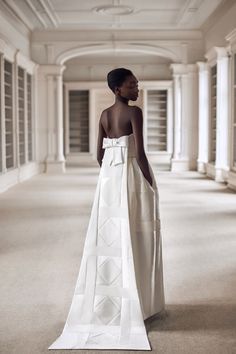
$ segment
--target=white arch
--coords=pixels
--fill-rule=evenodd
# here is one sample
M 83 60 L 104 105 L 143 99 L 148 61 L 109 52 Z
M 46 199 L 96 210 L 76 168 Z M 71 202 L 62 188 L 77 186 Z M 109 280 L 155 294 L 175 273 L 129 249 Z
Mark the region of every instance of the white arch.
M 181 60 L 177 54 L 168 49 L 159 46 L 155 46 L 147 44 L 141 43 L 128 43 L 122 44 L 113 42 L 113 43 L 106 44 L 100 43 L 102 44 L 92 44 L 81 47 L 76 47 L 65 51 L 58 55 L 56 59 L 56 64 L 62 65 L 68 60 L 80 56 L 90 54 L 102 53 L 111 52 L 122 52 L 142 53 L 148 55 L 155 55 L 161 57 L 167 58 L 174 62 L 180 62 Z

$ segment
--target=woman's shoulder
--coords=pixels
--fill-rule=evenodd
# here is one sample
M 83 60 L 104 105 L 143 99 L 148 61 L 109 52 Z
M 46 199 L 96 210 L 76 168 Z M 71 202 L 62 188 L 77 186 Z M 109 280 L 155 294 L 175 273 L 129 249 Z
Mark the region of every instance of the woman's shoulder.
M 135 104 L 132 109 L 131 119 L 135 119 L 136 120 L 138 119 L 142 121 L 143 113 L 142 114 L 142 110 L 139 106 L 135 106 Z
M 114 108 L 114 104 L 104 109 L 103 112 L 107 112 L 112 110 Z
M 133 105 L 128 105 L 127 108 L 126 112 L 126 116 L 130 118 L 131 119 L 133 119 L 138 116 L 142 116 L 142 110 L 139 106 Z M 107 117 L 115 115 L 114 106 L 113 104 L 112 106 L 108 107 L 103 110 L 101 114 L 101 118 L 102 120 L 107 118 Z
M 132 106 L 131 106 L 135 112 L 142 112 L 142 111 L 141 107 L 134 105 Z

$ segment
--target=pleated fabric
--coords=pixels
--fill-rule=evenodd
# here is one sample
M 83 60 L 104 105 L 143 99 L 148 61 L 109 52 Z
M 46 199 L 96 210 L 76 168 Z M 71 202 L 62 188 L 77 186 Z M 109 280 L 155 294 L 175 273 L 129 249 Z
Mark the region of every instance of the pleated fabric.
M 103 138 L 103 146 L 105 150 L 97 184 L 92 208 L 84 245 L 80 268 L 69 312 L 62 333 L 51 345 L 48 349 L 110 349 L 133 350 L 151 350 L 145 326 L 144 320 L 163 310 L 165 305 L 164 296 L 161 234 L 158 189 L 152 169 L 149 163 L 149 167 L 153 180 L 153 187 L 148 183 L 137 163 L 135 155 L 135 149 L 134 134 L 113 138 Z

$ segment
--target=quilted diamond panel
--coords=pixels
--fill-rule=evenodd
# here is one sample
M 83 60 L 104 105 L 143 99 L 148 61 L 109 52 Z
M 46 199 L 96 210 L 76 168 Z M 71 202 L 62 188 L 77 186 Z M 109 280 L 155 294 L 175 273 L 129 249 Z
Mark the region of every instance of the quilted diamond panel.
M 121 258 L 117 257 L 112 258 L 110 257 L 98 257 L 98 265 L 97 284 L 100 285 L 107 285 L 118 286 L 116 285 L 122 286 Z
M 98 240 L 103 242 L 105 246 L 109 246 L 119 247 L 120 235 L 120 220 L 119 218 L 115 218 L 109 217 L 111 218 L 107 218 L 99 228 L 98 233 Z
M 110 324 L 119 324 L 120 320 L 121 304 L 121 300 L 119 297 L 115 297 L 98 295 L 96 297 L 95 295 L 94 308 L 94 312 L 99 320 L 100 320 L 102 324 L 106 325 Z

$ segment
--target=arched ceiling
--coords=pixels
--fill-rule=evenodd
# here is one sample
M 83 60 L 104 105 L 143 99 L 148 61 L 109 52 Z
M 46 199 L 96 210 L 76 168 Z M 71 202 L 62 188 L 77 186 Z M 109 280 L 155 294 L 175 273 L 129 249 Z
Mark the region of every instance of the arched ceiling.
M 108 52 L 106 53 L 96 53 L 96 55 L 84 55 L 77 57 L 75 57 L 66 61 L 66 66 L 71 65 L 90 64 L 94 64 L 96 61 L 96 64 L 110 65 L 110 63 L 111 63 L 115 64 L 120 62 L 120 61 L 128 63 L 137 64 L 149 64 L 147 63 L 164 64 L 171 63 L 170 59 L 154 55 L 146 54 L 147 55 L 144 54 L 141 56 L 136 53 L 132 54 L 132 52 L 127 55 L 127 53 L 119 52 L 120 53 Z

